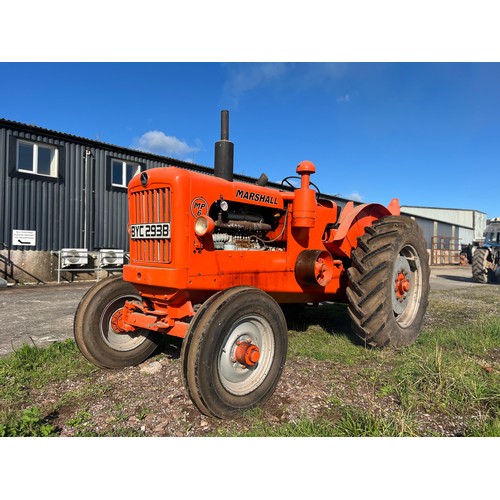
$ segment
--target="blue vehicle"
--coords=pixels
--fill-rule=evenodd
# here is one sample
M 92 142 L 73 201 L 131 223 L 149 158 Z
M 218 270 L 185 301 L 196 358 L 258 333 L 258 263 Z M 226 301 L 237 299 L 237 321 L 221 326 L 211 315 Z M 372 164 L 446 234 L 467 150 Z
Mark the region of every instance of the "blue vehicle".
M 500 282 L 500 216 L 489 221 L 484 233 L 485 239 L 484 244 L 476 249 L 472 258 L 472 271 L 473 279 L 480 283 L 489 283 Z

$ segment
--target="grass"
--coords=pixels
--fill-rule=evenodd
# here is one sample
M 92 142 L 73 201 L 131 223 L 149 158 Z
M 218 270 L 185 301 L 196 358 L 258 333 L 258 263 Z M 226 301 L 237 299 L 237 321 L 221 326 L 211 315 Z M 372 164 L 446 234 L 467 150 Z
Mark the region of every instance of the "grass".
M 260 409 L 250 411 L 246 415 L 248 430 L 235 432 L 221 430 L 213 435 L 236 437 L 387 437 L 416 436 L 410 416 L 378 417 L 368 412 L 355 407 L 342 405 L 333 409 L 323 416 L 317 419 L 301 418 L 296 421 L 274 425 L 265 420 L 265 416 Z
M 80 354 L 73 340 L 67 340 L 63 342 L 57 342 L 46 348 L 39 348 L 29 345 L 25 345 L 7 357 L 0 359 L 0 436 L 41 436 L 54 435 L 56 430 L 41 413 L 39 407 L 30 405 L 33 393 L 51 385 L 69 379 L 77 379 L 95 371 L 96 367 L 87 362 Z M 55 411 L 58 407 L 79 399 L 80 393 L 69 391 L 61 395 L 59 401 L 54 404 L 50 411 Z M 89 390 L 102 390 L 102 387 Z
M 56 342 L 46 348 L 39 348 L 29 345 L 25 345 L 9 356 L 0 360 L 0 402 L 4 404 L 8 403 L 15 404 L 29 400 L 30 390 L 41 388 L 48 384 L 65 380 L 69 378 L 75 378 L 95 371 L 96 367 L 85 360 L 80 354 L 73 340 L 67 340 L 63 342 Z

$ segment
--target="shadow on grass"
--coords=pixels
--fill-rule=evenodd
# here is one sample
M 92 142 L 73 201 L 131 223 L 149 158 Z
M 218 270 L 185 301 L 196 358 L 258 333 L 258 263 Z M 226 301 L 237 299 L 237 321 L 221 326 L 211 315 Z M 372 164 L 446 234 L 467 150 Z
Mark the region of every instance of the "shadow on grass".
M 289 305 L 282 305 L 289 329 L 299 332 L 306 332 L 310 326 L 316 325 L 324 329 L 330 336 L 342 336 L 346 337 L 352 342 L 358 345 L 365 345 L 352 331 L 351 323 L 346 304 L 325 302 L 317 306 Z
M 286 319 L 289 330 L 293 330 L 297 332 L 303 332 L 307 331 L 309 327 L 315 325 L 321 327 L 331 336 L 345 336 L 353 343 L 357 345 L 365 345 L 352 331 L 350 320 L 347 310 L 347 305 L 338 303 L 322 303 L 317 306 L 312 306 L 300 304 L 281 304 Z M 182 338 L 169 337 L 167 334 L 160 337 L 159 347 L 157 352 L 165 355 L 171 359 L 179 359 L 181 354 L 182 342 Z

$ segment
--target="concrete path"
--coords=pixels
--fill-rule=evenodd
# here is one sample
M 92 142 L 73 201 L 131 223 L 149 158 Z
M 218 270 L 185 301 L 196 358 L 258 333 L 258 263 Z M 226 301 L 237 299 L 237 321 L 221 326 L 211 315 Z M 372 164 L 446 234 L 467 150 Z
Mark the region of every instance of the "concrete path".
M 470 265 L 464 266 L 435 266 L 431 267 L 430 285 L 432 290 L 445 290 L 475 286 L 484 286 L 472 280 L 472 271 Z
M 78 304 L 85 293 L 96 282 L 87 282 L 56 285 L 17 286 L 5 288 L 0 288 L 0 356 L 4 356 L 25 344 L 35 345 L 39 347 L 46 346 L 51 343 L 73 337 L 73 318 Z M 443 290 L 473 286 L 483 286 L 472 281 L 470 266 L 447 266 L 445 267 L 432 267 L 431 272 L 431 290 Z
M 95 282 L 52 285 L 14 286 L 0 289 L 0 356 L 4 356 L 27 343 L 39 347 L 45 346 L 55 341 L 63 340 L 73 336 L 73 318 L 78 304 L 85 293 Z

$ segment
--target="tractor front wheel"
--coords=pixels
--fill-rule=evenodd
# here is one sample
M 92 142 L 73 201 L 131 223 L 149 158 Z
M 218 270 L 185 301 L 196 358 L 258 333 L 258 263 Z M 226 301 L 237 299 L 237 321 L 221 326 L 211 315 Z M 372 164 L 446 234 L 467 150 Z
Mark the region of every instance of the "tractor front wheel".
M 286 359 L 288 330 L 285 318 L 277 302 L 264 292 L 256 288 L 242 286 L 222 291 L 210 298 L 197 312 L 191 323 L 184 341 L 181 357 L 184 382 L 192 401 L 203 414 L 220 418 L 230 418 L 241 412 L 261 404 L 271 396 L 280 378 Z
M 400 347 L 411 344 L 420 333 L 428 301 L 430 270 L 425 242 L 421 231 L 417 224 L 411 219 L 399 216 L 390 216 L 376 221 L 365 229 L 365 234 L 358 239 L 358 245 L 352 253 L 352 266 L 348 271 L 348 285 L 347 292 L 349 303 L 348 308 L 354 332 L 367 344 L 377 347 L 390 345 Z
M 159 335 L 155 332 L 147 330 L 137 330 L 133 332 L 126 332 L 120 326 L 121 313 L 126 300 L 142 300 L 134 286 L 118 277 L 104 279 L 90 289 L 81 301 L 77 309 L 74 320 L 74 334 L 75 340 L 81 352 L 90 361 L 101 368 L 119 368 L 136 365 L 144 361 L 153 354 L 158 345 Z

